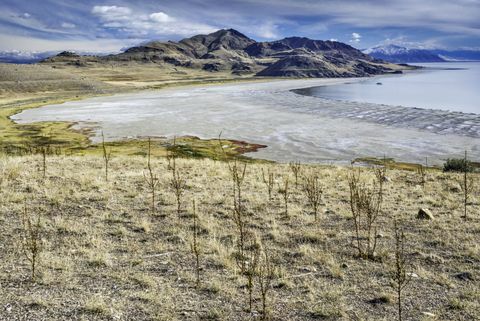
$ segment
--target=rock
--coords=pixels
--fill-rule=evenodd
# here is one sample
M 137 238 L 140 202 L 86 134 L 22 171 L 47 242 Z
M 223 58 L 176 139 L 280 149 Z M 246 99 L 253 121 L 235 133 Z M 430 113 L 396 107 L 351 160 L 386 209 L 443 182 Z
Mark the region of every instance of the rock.
M 434 218 L 434 217 L 430 210 L 426 208 L 420 208 L 417 215 L 417 219 L 429 220 L 433 220 Z
M 408 276 L 412 278 L 419 278 L 419 277 L 416 273 L 410 272 L 406 274 L 408 275 Z
M 317 269 L 315 267 L 309 266 L 299 267 L 299 272 L 304 273 L 312 273 L 317 272 Z
M 474 279 L 473 274 L 470 272 L 461 272 L 456 274 L 455 273 L 454 277 L 460 280 L 465 281 L 473 281 Z
M 422 315 L 429 317 L 435 317 L 435 314 L 428 312 L 424 311 L 423 313 L 422 311 Z
M 462 191 L 462 190 L 461 186 L 457 183 L 457 184 L 452 185 L 449 187 L 450 191 L 454 193 L 458 193 Z
M 346 269 L 350 268 L 349 267 L 348 264 L 344 263 L 342 263 L 341 266 L 341 268 Z

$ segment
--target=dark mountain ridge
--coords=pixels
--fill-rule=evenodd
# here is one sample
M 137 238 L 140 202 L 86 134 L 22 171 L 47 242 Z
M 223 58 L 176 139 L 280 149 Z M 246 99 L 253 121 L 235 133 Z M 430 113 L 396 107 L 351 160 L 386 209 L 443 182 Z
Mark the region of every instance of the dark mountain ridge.
M 97 63 L 140 63 L 167 64 L 182 68 L 188 68 L 211 72 L 225 72 L 240 75 L 251 75 L 273 77 L 358 77 L 397 71 L 403 68 L 374 58 L 344 43 L 332 41 L 313 40 L 305 37 L 290 37 L 275 41 L 267 42 L 258 42 L 233 29 L 223 29 L 207 35 L 198 35 L 175 42 L 171 41 L 166 42 L 154 41 L 130 48 L 122 53 L 113 55 L 101 56 L 80 56 L 73 54 L 64 53 L 45 59 L 41 63 L 50 64 L 67 64 L 84 67 Z

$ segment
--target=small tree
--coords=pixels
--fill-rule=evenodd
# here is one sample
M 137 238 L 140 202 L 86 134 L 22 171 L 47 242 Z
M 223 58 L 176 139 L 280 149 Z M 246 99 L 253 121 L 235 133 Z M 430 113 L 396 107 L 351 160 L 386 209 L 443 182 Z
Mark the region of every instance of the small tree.
M 109 164 L 111 157 L 111 151 L 107 149 L 105 141 L 105 139 L 103 131 L 102 132 L 102 147 L 103 157 L 105 165 L 105 179 L 108 183 L 108 172 Z
M 311 175 L 304 178 L 303 186 L 303 190 L 307 198 L 308 202 L 312 209 L 314 214 L 315 220 L 316 222 L 317 218 L 318 208 L 320 204 L 323 192 L 323 188 L 320 184 L 318 176 L 314 174 Z
M 377 242 L 377 228 L 376 223 L 381 211 L 381 207 L 383 200 L 383 174 L 382 170 L 376 170 L 375 174 L 375 179 L 372 187 L 369 187 L 361 180 L 360 173 L 356 174 L 353 170 L 349 176 L 350 200 L 350 205 L 354 223 L 356 243 L 354 246 L 357 250 L 360 257 L 374 259 Z
M 196 288 L 199 288 L 200 284 L 200 259 L 201 251 L 198 239 L 198 218 L 196 212 L 196 207 L 195 200 L 193 200 L 193 207 L 192 205 L 193 211 L 193 240 L 191 244 L 191 250 L 195 258 L 196 281 Z
M 186 180 L 181 174 L 178 168 L 177 169 L 175 149 L 176 145 L 176 140 L 174 137 L 173 148 L 173 152 L 169 156 L 169 168 L 172 173 L 172 177 L 170 181 L 170 185 L 175 195 L 177 204 L 177 214 L 180 214 L 181 210 L 181 205 L 182 197 L 187 187 Z
M 42 167 L 43 179 L 47 178 L 46 177 L 47 165 L 47 154 L 49 149 L 48 146 L 43 146 L 41 147 L 42 163 Z
M 297 161 L 298 162 L 291 162 L 290 161 L 289 166 L 291 170 L 294 175 L 295 179 L 295 186 L 298 187 L 298 178 L 301 171 L 301 163 Z
M 271 289 L 272 283 L 275 277 L 276 273 L 276 269 L 272 260 L 271 254 L 268 249 L 264 248 L 258 264 L 257 280 L 259 286 L 262 303 L 262 320 L 266 320 L 268 317 L 268 312 L 267 308 L 268 302 L 268 294 Z
M 463 218 L 466 221 L 468 218 L 467 212 L 467 208 L 469 201 L 470 197 L 474 190 L 474 184 L 473 177 L 469 176 L 469 169 L 467 165 L 463 166 L 463 179 L 459 182 L 463 193 L 463 207 L 464 211 Z M 464 162 L 464 164 L 469 164 L 469 162 L 467 156 L 467 151 L 465 151 Z
M 396 292 L 397 298 L 397 302 L 398 320 L 402 321 L 402 292 L 409 282 L 410 282 L 411 278 L 407 272 L 409 265 L 407 254 L 405 248 L 405 244 L 406 240 L 403 229 L 399 227 L 395 219 L 394 225 L 395 241 L 395 255 L 394 268 L 392 272 L 392 286 Z
M 41 227 L 40 215 L 37 215 L 36 219 L 32 218 L 27 208 L 27 203 L 25 200 L 24 208 L 21 219 L 22 223 L 22 249 L 25 256 L 29 262 L 31 267 L 31 280 L 35 282 L 37 269 L 39 261 L 40 253 L 42 252 Z
M 272 193 L 274 186 L 274 173 L 269 170 L 268 170 L 266 179 L 265 174 L 263 168 L 262 169 L 262 179 L 267 188 L 269 200 L 270 202 L 272 199 Z
M 288 176 L 285 176 L 283 179 L 283 184 L 280 186 L 278 191 L 282 196 L 284 203 L 284 210 L 285 216 L 288 216 L 288 201 L 290 196 L 289 185 L 289 180 Z
M 247 265 L 246 263 L 245 275 L 247 279 L 248 300 L 249 304 L 248 307 L 250 314 L 253 310 L 253 299 L 254 283 L 257 272 L 258 265 L 260 253 L 260 249 L 259 245 L 254 238 L 251 238 L 251 242 L 249 246 L 249 251 Z
M 150 191 L 151 197 L 151 210 L 152 214 L 155 213 L 156 195 L 156 189 L 159 183 L 159 179 L 158 178 L 156 174 L 155 176 L 151 163 L 151 138 L 149 138 L 148 141 L 147 168 L 147 172 L 145 173 L 144 171 L 144 178 Z

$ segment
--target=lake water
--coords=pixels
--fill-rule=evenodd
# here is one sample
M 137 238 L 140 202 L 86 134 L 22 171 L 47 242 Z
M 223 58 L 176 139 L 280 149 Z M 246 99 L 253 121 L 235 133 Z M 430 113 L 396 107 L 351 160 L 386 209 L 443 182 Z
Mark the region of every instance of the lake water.
M 398 106 L 438 109 L 480 114 L 480 62 L 456 62 L 452 63 L 430 63 L 420 64 L 426 68 L 401 75 L 393 75 L 373 78 L 358 82 L 354 82 L 344 85 L 339 85 L 316 87 L 299 90 L 298 93 L 330 99 L 392 105 Z
M 442 110 L 405 107 L 370 103 L 375 102 L 397 104 L 402 102 L 389 100 L 388 93 L 405 92 L 403 105 L 441 107 L 433 89 L 423 97 L 426 88 L 437 86 L 439 95 L 449 98 L 449 108 L 465 111 L 476 111 L 475 106 L 464 99 L 465 94 L 461 94 L 458 76 L 451 78 L 437 75 L 454 75 L 463 74 L 461 70 L 433 70 L 427 69 L 399 76 L 384 76 L 367 79 L 315 79 L 289 80 L 175 88 L 94 98 L 26 110 L 12 117 L 16 122 L 25 123 L 41 121 L 69 121 L 78 123 L 77 127 L 95 127 L 98 134 L 91 139 L 98 143 L 101 129 L 108 140 L 154 136 L 172 136 L 193 135 L 202 138 L 216 138 L 221 131 L 224 138 L 243 140 L 269 146 L 249 156 L 284 162 L 295 160 L 314 163 L 347 162 L 361 156 L 392 157 L 400 161 L 423 162 L 426 156 L 434 163 L 441 164 L 446 158 L 461 157 L 465 149 L 473 159 L 480 160 L 480 114 L 469 114 Z M 300 88 L 314 88 L 323 92 L 330 90 L 337 91 L 343 88 L 357 88 L 358 96 L 331 96 L 332 99 L 296 94 Z M 368 92 L 372 99 L 362 98 L 365 102 L 339 101 L 334 99 L 344 99 L 359 100 L 362 91 Z M 464 85 L 469 86 L 475 76 L 470 76 Z M 412 88 L 413 93 L 408 93 L 405 88 Z M 454 66 L 466 66 L 471 64 L 454 64 Z M 441 87 L 437 82 L 441 80 L 445 82 Z M 425 79 L 438 84 L 429 84 Z M 375 94 L 385 98 L 380 100 Z M 380 81 L 382 86 L 374 85 Z M 410 79 L 416 85 L 409 84 Z

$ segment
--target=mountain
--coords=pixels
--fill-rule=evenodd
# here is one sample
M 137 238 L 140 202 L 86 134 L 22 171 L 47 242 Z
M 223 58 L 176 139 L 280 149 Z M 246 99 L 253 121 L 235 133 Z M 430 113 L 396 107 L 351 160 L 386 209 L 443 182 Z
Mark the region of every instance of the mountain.
M 480 50 L 447 50 L 436 49 L 432 50 L 429 50 L 433 53 L 436 54 L 446 61 L 480 61 Z
M 13 50 L 9 51 L 0 51 L 0 63 L 15 63 L 20 64 L 35 63 L 50 56 L 56 52 L 34 52 L 24 51 Z
M 372 57 L 346 44 L 333 41 L 314 40 L 300 37 L 292 37 L 270 42 L 258 42 L 233 29 L 223 29 L 207 35 L 198 35 L 175 42 L 171 41 L 165 42 L 153 41 L 131 48 L 119 54 L 103 56 L 83 56 L 65 52 L 43 60 L 42 64 L 65 65 L 72 65 L 78 67 L 88 67 L 97 64 L 154 64 L 158 66 L 177 70 L 199 70 L 203 72 L 222 73 L 228 73 L 236 75 L 252 75 L 268 77 L 360 77 L 390 72 L 397 72 L 404 67 L 394 65 Z
M 379 46 L 365 50 L 362 53 L 367 54 L 375 58 L 395 63 L 408 63 L 431 62 L 444 62 L 445 60 L 439 55 L 428 50 L 420 49 L 411 49 L 391 44 L 386 46 Z
M 362 52 L 375 58 L 395 63 L 408 63 L 431 62 L 462 61 L 480 61 L 480 50 L 455 50 L 433 49 L 413 49 L 391 44 L 384 46 L 379 46 L 364 50 Z

